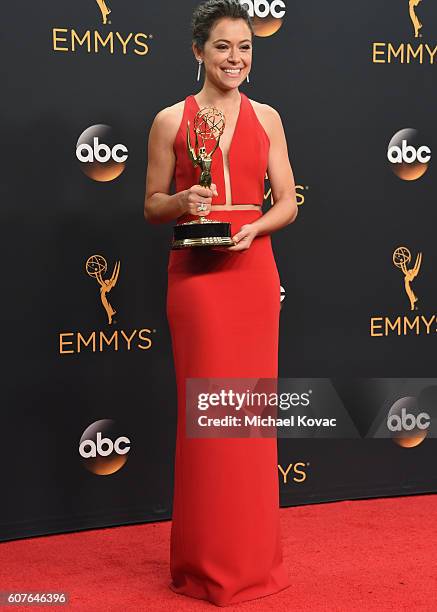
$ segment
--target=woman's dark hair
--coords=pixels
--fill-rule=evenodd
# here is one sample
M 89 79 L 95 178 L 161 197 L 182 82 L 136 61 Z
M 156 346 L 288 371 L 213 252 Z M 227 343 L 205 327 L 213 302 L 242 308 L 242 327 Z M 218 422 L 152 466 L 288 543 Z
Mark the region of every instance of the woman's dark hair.
M 207 0 L 196 7 L 193 13 L 191 24 L 192 28 L 192 39 L 199 50 L 203 50 L 205 43 L 209 37 L 211 29 L 216 21 L 223 18 L 243 19 L 247 24 L 252 34 L 254 33 L 250 16 L 246 7 L 237 0 Z

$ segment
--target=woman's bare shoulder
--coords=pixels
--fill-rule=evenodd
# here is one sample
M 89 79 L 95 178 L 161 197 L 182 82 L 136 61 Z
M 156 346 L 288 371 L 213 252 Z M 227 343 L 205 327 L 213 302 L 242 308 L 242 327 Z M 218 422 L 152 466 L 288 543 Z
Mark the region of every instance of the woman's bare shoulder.
M 267 104 L 259 102 L 249 98 L 252 105 L 255 113 L 258 119 L 268 134 L 273 130 L 278 127 L 278 123 L 281 123 L 281 119 L 279 114 L 277 110 L 273 107 Z
M 184 109 L 185 99 L 170 106 L 164 108 L 157 113 L 154 119 L 154 123 L 160 128 L 173 130 L 175 129 L 177 130 L 181 122 Z

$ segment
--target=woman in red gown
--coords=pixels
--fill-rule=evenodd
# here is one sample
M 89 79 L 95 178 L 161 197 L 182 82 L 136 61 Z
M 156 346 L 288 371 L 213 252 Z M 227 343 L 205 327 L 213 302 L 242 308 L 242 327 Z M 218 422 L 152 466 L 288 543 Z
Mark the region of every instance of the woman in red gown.
M 280 297 L 280 283 L 269 234 L 294 221 L 297 211 L 294 180 L 288 157 L 286 141 L 279 114 L 269 106 L 254 102 L 238 90 L 251 69 L 253 29 L 247 11 L 237 0 L 208 0 L 196 9 L 193 16 L 193 50 L 200 67 L 204 65 L 205 81 L 200 92 L 158 113 L 150 130 L 145 209 L 145 219 L 151 223 L 185 222 L 206 214 L 209 219 L 230 221 L 235 246 L 170 250 L 168 266 L 167 313 L 172 341 L 178 397 L 178 413 L 173 510 L 170 550 L 171 589 L 175 592 L 223 606 L 270 595 L 291 585 L 282 557 L 279 518 L 279 493 L 276 438 L 192 438 L 185 434 L 185 382 L 187 378 L 276 378 L 278 370 L 278 348 Z M 200 167 L 194 168 L 187 154 L 186 127 L 189 119 L 194 143 L 193 120 L 200 107 L 213 106 L 223 111 L 227 122 L 219 147 L 213 155 L 211 189 L 199 186 Z M 263 215 L 264 178 L 267 170 L 275 204 Z M 175 194 L 169 195 L 172 177 L 175 181 Z

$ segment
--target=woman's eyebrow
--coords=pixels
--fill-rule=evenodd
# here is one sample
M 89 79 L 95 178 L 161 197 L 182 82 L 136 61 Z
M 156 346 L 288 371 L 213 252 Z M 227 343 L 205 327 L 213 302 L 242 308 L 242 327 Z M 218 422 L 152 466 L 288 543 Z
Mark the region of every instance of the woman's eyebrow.
M 224 42 L 230 43 L 231 41 L 224 39 L 218 39 L 214 41 L 213 40 L 213 44 L 221 41 Z M 240 42 L 240 43 L 245 42 L 253 42 L 249 39 L 245 39 L 241 41 Z

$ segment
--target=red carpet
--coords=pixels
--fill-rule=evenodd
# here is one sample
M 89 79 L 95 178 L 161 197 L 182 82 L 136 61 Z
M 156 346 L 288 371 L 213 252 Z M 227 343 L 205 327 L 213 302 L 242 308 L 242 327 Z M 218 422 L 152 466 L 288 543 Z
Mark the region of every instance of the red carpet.
M 347 612 L 367 610 L 382 611 L 413 611 L 433 612 L 437 611 L 437 494 L 338 502 L 280 509 L 286 563 L 294 580 L 294 585 L 279 594 L 221 609 L 260 611 L 302 611 Z M 95 530 L 63 535 L 39 537 L 0 544 L 0 591 L 64 591 L 70 594 L 70 604 L 65 606 L 17 606 L 4 608 L 12 610 L 81 610 L 89 612 L 160 611 L 219 610 L 217 606 L 175 594 L 167 586 L 169 580 L 168 559 L 170 526 L 168 522 Z

